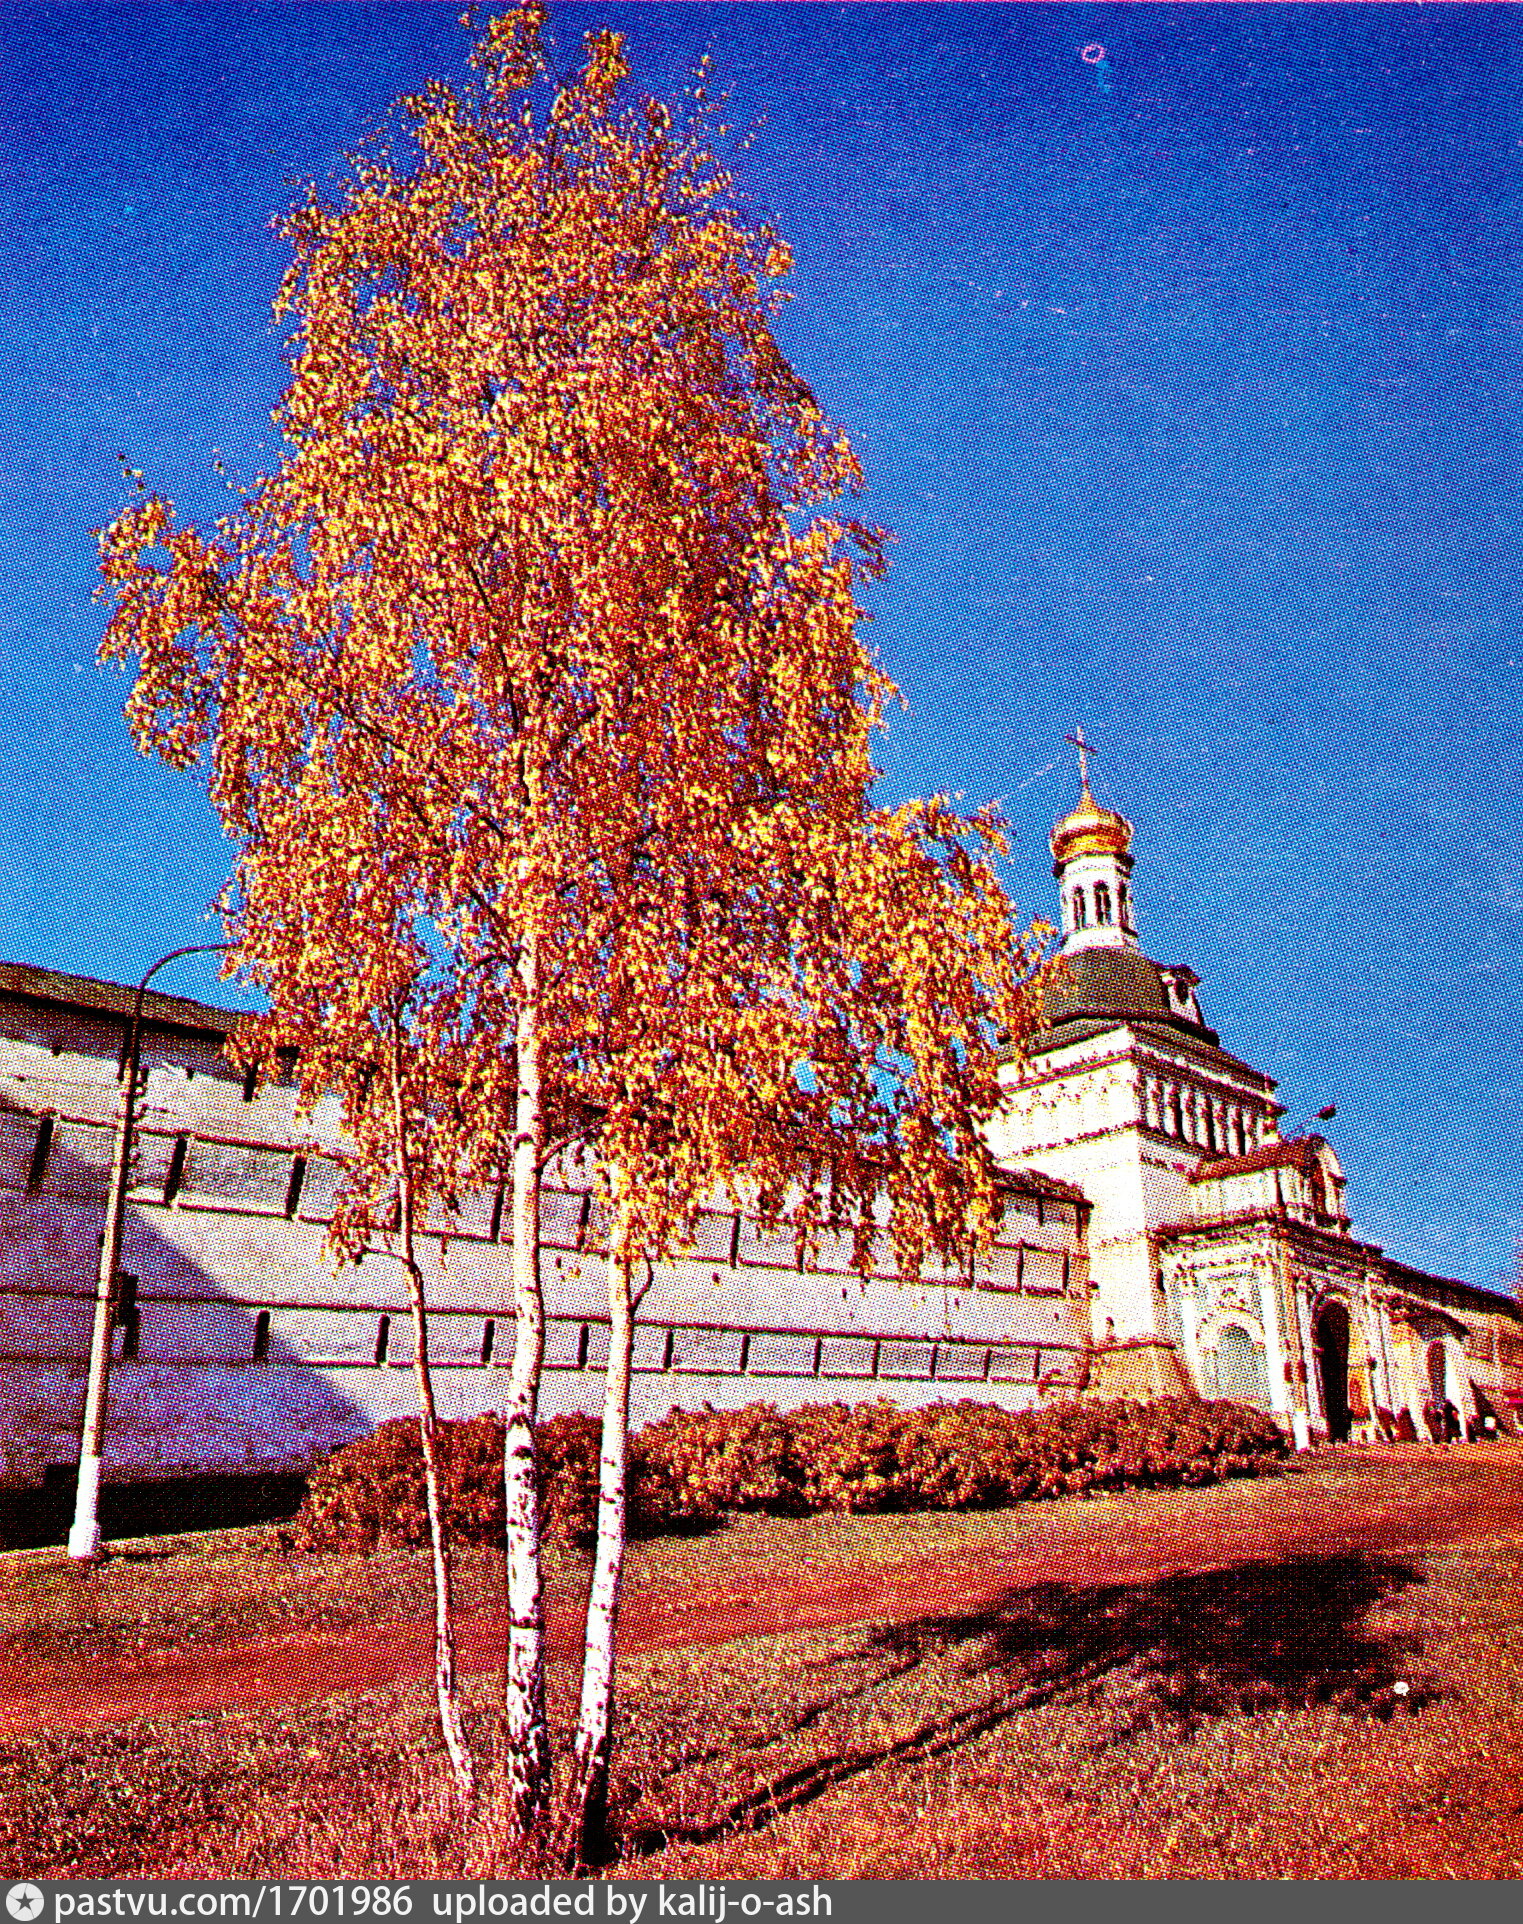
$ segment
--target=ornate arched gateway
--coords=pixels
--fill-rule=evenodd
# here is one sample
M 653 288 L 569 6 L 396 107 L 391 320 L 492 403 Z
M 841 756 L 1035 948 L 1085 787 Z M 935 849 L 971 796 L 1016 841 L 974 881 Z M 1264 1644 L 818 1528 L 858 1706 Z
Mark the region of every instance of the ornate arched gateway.
M 1350 1431 L 1349 1385 L 1350 1321 L 1347 1307 L 1336 1299 L 1326 1302 L 1318 1313 L 1314 1327 L 1314 1343 L 1319 1386 L 1329 1437 L 1335 1441 L 1347 1441 Z

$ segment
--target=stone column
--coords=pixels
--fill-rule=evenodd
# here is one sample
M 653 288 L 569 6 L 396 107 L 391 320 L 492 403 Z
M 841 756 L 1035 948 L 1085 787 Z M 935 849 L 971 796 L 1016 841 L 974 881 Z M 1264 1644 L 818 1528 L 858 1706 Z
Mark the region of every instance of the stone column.
M 1290 1418 L 1293 1435 L 1295 1430 L 1294 1399 L 1289 1395 L 1286 1380 L 1287 1353 L 1275 1286 L 1271 1278 L 1261 1273 L 1259 1284 L 1261 1319 L 1265 1336 L 1270 1403 L 1273 1413 Z M 1297 1438 L 1297 1447 L 1305 1447 L 1304 1442 Z

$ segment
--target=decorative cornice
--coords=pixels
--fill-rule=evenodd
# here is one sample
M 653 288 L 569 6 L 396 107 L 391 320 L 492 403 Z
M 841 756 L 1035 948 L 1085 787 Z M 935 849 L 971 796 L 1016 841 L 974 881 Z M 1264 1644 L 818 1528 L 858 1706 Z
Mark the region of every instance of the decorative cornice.
M 1275 1081 L 1223 1051 L 1204 1052 L 1182 1049 L 1185 1065 L 1160 1052 L 1158 1043 L 1136 1036 L 1124 1023 L 1116 1023 L 1115 1031 L 1107 1030 L 1106 1035 L 1122 1030 L 1128 1038 L 1124 1044 L 1091 1056 L 1079 1056 L 1064 1065 L 1044 1066 L 1041 1057 L 1009 1057 L 1008 1064 L 1020 1066 L 1024 1072 L 1016 1082 L 1005 1085 L 1012 1090 L 1034 1088 L 1116 1064 L 1133 1064 L 1156 1073 L 1180 1073 L 1182 1068 L 1219 1092 L 1241 1098 L 1245 1093 L 1259 1095 L 1277 1088 Z M 1246 1092 L 1224 1078 L 1223 1060 L 1255 1086 Z M 1081 1039 L 1062 1046 L 1080 1050 L 1085 1044 Z
M 1388 1266 L 1381 1247 L 1307 1225 L 1281 1211 L 1247 1209 L 1205 1223 L 1189 1221 L 1160 1225 L 1156 1233 L 1161 1240 L 1173 1245 L 1221 1240 L 1250 1227 L 1270 1236 L 1345 1264 L 1355 1261 L 1378 1266 L 1383 1272 Z

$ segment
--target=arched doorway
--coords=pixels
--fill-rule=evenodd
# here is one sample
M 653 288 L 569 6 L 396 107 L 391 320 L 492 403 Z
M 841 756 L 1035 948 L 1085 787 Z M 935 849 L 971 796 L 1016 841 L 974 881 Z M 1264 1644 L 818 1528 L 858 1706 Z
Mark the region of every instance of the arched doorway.
M 1348 1373 L 1350 1329 L 1348 1312 L 1340 1302 L 1332 1301 L 1324 1305 L 1316 1320 L 1314 1338 L 1318 1378 L 1329 1435 L 1335 1441 L 1347 1440 L 1349 1435 Z
M 1429 1421 L 1436 1441 L 1449 1440 L 1459 1433 L 1458 1421 L 1450 1391 L 1450 1375 L 1445 1345 L 1442 1340 L 1435 1340 L 1428 1346 L 1426 1357 L 1429 1391 Z

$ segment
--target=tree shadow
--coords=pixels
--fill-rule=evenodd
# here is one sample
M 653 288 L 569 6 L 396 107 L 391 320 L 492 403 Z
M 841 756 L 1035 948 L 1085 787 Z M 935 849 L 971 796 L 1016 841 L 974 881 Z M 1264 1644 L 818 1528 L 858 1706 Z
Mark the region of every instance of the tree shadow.
M 207 1473 L 102 1485 L 98 1510 L 103 1537 L 114 1544 L 110 1555 L 121 1560 L 147 1560 L 172 1554 L 170 1548 L 125 1547 L 120 1540 L 172 1537 L 181 1533 L 288 1521 L 297 1515 L 308 1486 L 306 1473 L 258 1472 L 246 1475 Z M 42 1488 L 0 1492 L 0 1549 L 11 1550 L 53 1546 L 64 1541 L 73 1517 L 77 1471 L 72 1464 L 48 1468 Z
M 891 1740 L 857 1741 L 853 1736 L 758 1783 L 700 1822 L 631 1824 L 626 1848 L 646 1854 L 674 1843 L 708 1843 L 764 1824 L 881 1765 L 931 1759 L 954 1751 L 1027 1710 L 1077 1696 L 1113 1677 L 1131 1681 L 1126 1719 L 1106 1738 L 1112 1743 L 1154 1724 L 1185 1737 L 1213 1718 L 1329 1705 L 1348 1714 L 1384 1719 L 1416 1713 L 1438 1693 L 1411 1673 L 1416 1640 L 1372 1631 L 1366 1621 L 1373 1606 L 1424 1579 L 1416 1564 L 1383 1554 L 1340 1552 L 1244 1562 L 1211 1571 L 1181 1572 L 1140 1584 L 1080 1585 L 1052 1582 L 1021 1588 L 980 1611 L 932 1615 L 881 1628 L 820 1666 L 839 1675 L 831 1689 L 782 1715 L 765 1737 L 739 1749 L 771 1750 L 825 1723 L 831 1714 L 918 1669 L 952 1671 L 972 1694 Z
M 305 1357 L 281 1337 L 278 1319 L 291 1268 L 291 1219 L 272 1210 L 171 1206 L 142 1182 L 129 1194 L 121 1257 L 122 1291 L 113 1330 L 99 1518 L 106 1539 L 284 1520 L 300 1506 L 306 1474 L 294 1467 L 368 1431 L 375 1419 L 343 1383 L 353 1359 Z M 73 1514 L 96 1284 L 111 1133 L 104 1124 L 70 1123 L 7 1111 L 12 1128 L 37 1126 L 33 1179 L 18 1190 L 14 1140 L 9 1169 L 0 1162 L 0 1367 L 10 1399 L 0 1431 L 0 1550 L 61 1545 Z M 302 1219 L 314 1250 L 321 1229 Z M 175 1140 L 143 1130 L 142 1141 Z M 333 1287 L 325 1278 L 314 1303 Z M 247 1298 L 229 1294 L 242 1281 Z M 261 1284 L 265 1260 L 273 1280 Z
M 1411 1645 L 1369 1633 L 1364 1621 L 1374 1604 L 1423 1579 L 1417 1566 L 1394 1557 L 1358 1551 L 1246 1562 L 1211 1571 L 1182 1572 L 1142 1585 L 1073 1586 L 1055 1583 L 1032 1586 L 989 1612 L 924 1619 L 875 1633 L 884 1648 L 897 1652 L 967 1647 L 966 1669 L 983 1669 L 1053 1695 L 1123 1667 L 1135 1668 L 1147 1702 L 1142 1718 L 1194 1730 L 1207 1718 L 1243 1710 L 1304 1708 L 1323 1702 L 1347 1708 L 1385 1709 Z

